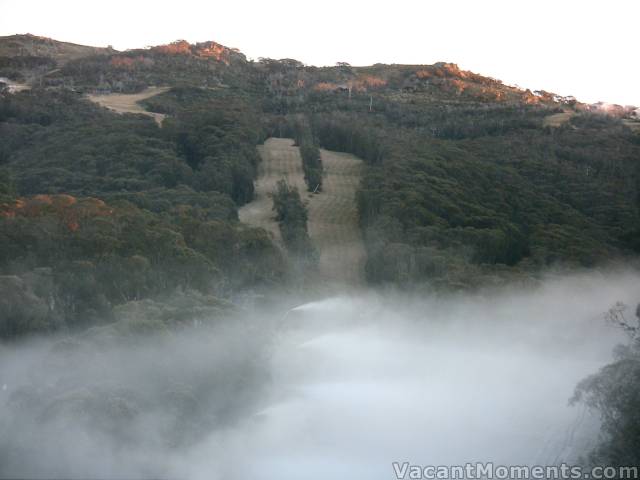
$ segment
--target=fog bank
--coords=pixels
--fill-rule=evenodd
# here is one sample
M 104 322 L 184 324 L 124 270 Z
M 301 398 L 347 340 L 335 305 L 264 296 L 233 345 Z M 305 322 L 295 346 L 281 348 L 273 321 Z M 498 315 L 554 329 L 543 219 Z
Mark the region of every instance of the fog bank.
M 0 477 L 165 477 L 190 479 L 245 478 L 270 479 L 393 478 L 392 461 L 440 465 L 493 461 L 502 464 L 549 464 L 576 460 L 594 441 L 598 423 L 591 413 L 567 403 L 577 382 L 610 361 L 612 347 L 623 339 L 620 332 L 605 323 L 602 314 L 618 300 L 633 306 L 640 300 L 640 276 L 621 272 L 551 278 L 538 288 L 419 298 L 402 298 L 370 292 L 335 297 L 272 313 L 250 312 L 214 326 L 146 337 L 113 338 L 91 333 L 75 338 L 42 339 L 18 346 L 0 346 Z

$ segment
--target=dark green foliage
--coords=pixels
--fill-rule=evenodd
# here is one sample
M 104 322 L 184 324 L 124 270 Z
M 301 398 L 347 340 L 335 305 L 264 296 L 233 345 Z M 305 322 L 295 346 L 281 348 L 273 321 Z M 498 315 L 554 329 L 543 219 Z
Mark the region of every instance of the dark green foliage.
M 176 147 L 161 137 L 160 132 L 150 119 L 133 116 L 121 116 L 102 110 L 73 94 L 33 91 L 10 97 L 0 105 L 0 118 L 4 118 L 2 131 L 3 139 L 13 146 L 5 162 L 14 175 L 19 194 L 61 193 L 101 195 L 106 192 L 123 191 L 139 191 L 159 186 L 174 187 L 180 183 L 192 183 L 192 171 L 178 155 Z
M 1 275 L 0 280 L 0 290 L 2 294 L 0 298 L 0 308 L 2 312 L 0 316 L 0 339 L 14 338 L 29 333 L 46 331 L 51 329 L 50 310 L 45 298 L 39 297 L 34 291 L 33 287 L 23 278 L 13 275 Z
M 617 121 L 585 114 L 577 116 L 573 124 L 554 130 L 542 130 L 540 119 L 551 111 L 547 107 L 485 106 L 464 103 L 447 105 L 446 130 L 436 102 L 430 104 L 393 102 L 389 96 L 376 114 L 362 111 L 315 113 L 311 124 L 322 147 L 358 154 L 367 164 L 357 201 L 368 250 L 367 276 L 371 282 L 417 283 L 435 281 L 446 276 L 446 282 L 472 281 L 479 271 L 494 272 L 495 266 L 506 265 L 523 271 L 555 264 L 591 266 L 637 247 L 638 213 L 638 160 L 640 152 L 631 134 Z M 423 112 L 411 126 L 397 112 Z M 391 219 L 398 228 L 383 228 Z M 502 122 L 509 127 L 495 129 L 496 121 Z
M 5 335 L 18 335 L 41 329 L 78 328 L 111 320 L 113 308 L 123 303 L 165 295 L 179 287 L 225 296 L 244 288 L 257 288 L 279 282 L 285 272 L 281 256 L 265 232 L 238 224 L 237 205 L 253 197 L 253 180 L 258 159 L 255 145 L 263 139 L 259 119 L 242 96 L 197 89 L 167 93 L 154 101 L 171 105 L 172 116 L 161 130 L 150 119 L 133 115 L 118 115 L 97 107 L 71 92 L 35 91 L 0 98 L 0 202 L 5 213 L 0 218 L 0 275 L 16 275 L 17 281 L 7 283 L 7 298 L 13 299 L 5 311 L 12 312 Z M 50 286 L 41 292 L 31 292 L 30 274 L 43 266 L 50 269 Z M 24 295 L 9 294 L 11 285 L 24 284 Z M 79 198 L 58 195 L 32 198 L 37 194 L 72 194 Z M 27 211 L 13 202 L 20 195 Z M 86 196 L 106 199 L 107 205 L 91 199 Z
M 167 102 L 184 100 L 185 106 L 180 109 L 174 107 L 174 113 L 161 131 L 149 118 L 130 115 L 120 116 L 100 109 L 70 93 L 33 92 L 8 97 L 0 102 L 0 130 L 7 150 L 0 149 L 0 160 L 4 156 L 13 173 L 20 194 L 59 193 L 102 195 L 113 192 L 142 191 L 158 187 L 173 188 L 182 184 L 200 191 L 215 191 L 227 194 L 239 204 L 245 203 L 253 198 L 253 180 L 258 159 L 255 145 L 263 139 L 258 117 L 249 108 L 246 100 L 236 97 L 218 96 L 213 92 L 199 90 L 189 95 L 167 93 Z M 155 99 L 157 105 L 162 105 L 163 98 Z M 198 100 L 197 107 L 192 103 L 194 96 Z
M 209 56 L 202 50 L 210 47 L 205 44 L 189 45 L 184 42 L 177 42 L 169 45 L 147 49 L 132 50 L 108 55 L 100 54 L 71 60 L 58 71 L 45 77 L 46 83 L 51 86 L 70 85 L 85 91 L 130 92 L 139 91 L 148 86 L 157 85 L 212 87 L 217 87 L 229 85 L 240 86 L 245 90 L 252 90 L 255 80 L 255 72 L 242 54 L 227 49 L 227 54 L 219 60 L 213 56 Z
M 299 146 L 302 159 L 302 163 L 304 174 L 304 178 L 309 191 L 318 193 L 322 191 L 322 177 L 323 171 L 319 148 L 315 145 L 311 139 L 305 139 Z
M 165 137 L 171 139 L 177 146 L 178 151 L 195 173 L 194 188 L 204 191 L 214 190 L 228 195 L 241 205 L 253 199 L 253 182 L 259 158 L 255 146 L 263 140 L 262 126 L 259 121 L 259 115 L 252 108 L 247 99 L 222 92 L 191 89 L 176 89 L 153 99 L 155 108 L 164 111 L 169 111 L 173 114 L 166 122 L 163 132 Z
M 286 115 L 303 107 L 305 103 L 305 90 L 300 88 L 308 77 L 306 68 L 301 62 L 291 59 L 284 59 L 278 60 L 261 57 L 255 67 L 257 78 L 261 84 L 261 99 L 262 109 L 266 112 L 281 115 Z
M 67 327 L 91 324 L 106 319 L 111 305 L 166 291 L 181 286 L 208 291 L 212 286 L 211 280 L 215 278 L 216 267 L 206 256 L 189 247 L 178 229 L 160 220 L 157 216 L 124 203 L 114 207 L 89 200 L 81 200 L 71 206 L 59 208 L 48 204 L 30 204 L 0 222 L 0 242 L 2 249 L 0 264 L 5 271 L 25 275 L 37 268 L 45 266 L 52 268 L 52 288 L 48 295 L 52 297 L 51 315 L 62 318 Z
M 162 214 L 169 218 L 186 213 L 199 220 L 213 220 L 234 221 L 238 219 L 236 206 L 229 196 L 213 191 L 196 191 L 187 186 L 179 186 L 175 189 L 157 188 L 142 192 L 106 194 L 105 199 L 126 200 L 143 209 Z
M 568 108 L 554 101 L 548 92 L 531 93 L 503 85 L 498 81 L 460 70 L 454 65 L 414 66 L 382 65 L 360 68 L 305 68 L 271 61 L 269 68 L 279 73 L 279 86 L 289 85 L 278 94 L 281 108 L 268 111 L 284 115 L 273 117 L 271 131 L 280 136 L 291 136 L 299 142 L 300 118 L 307 118 L 313 136 L 323 148 L 352 153 L 362 158 L 367 164 L 357 200 L 368 251 L 367 274 L 371 282 L 418 283 L 426 282 L 473 283 L 481 272 L 492 274 L 507 267 L 519 273 L 556 264 L 591 266 L 638 248 L 640 179 L 638 139 L 621 122 L 608 116 L 581 112 L 561 128 L 542 128 L 544 117 Z M 300 80 L 311 88 L 294 89 L 291 85 Z M 367 76 L 374 79 L 364 87 L 358 81 Z
M 380 163 L 386 154 L 386 147 L 383 140 L 385 136 L 384 130 L 377 128 L 375 123 L 361 118 L 357 115 L 338 113 L 331 114 L 319 114 L 313 117 L 314 133 L 317 137 L 321 146 L 330 150 L 349 152 L 358 156 L 370 164 Z
M 544 116 L 577 106 L 572 102 L 557 103 L 552 94 L 520 90 L 444 63 L 428 66 L 396 65 L 309 67 L 290 59 L 248 62 L 241 54 L 212 43 L 192 45 L 180 41 L 163 47 L 120 53 L 111 51 L 70 61 L 35 84 L 58 87 L 0 96 L 0 197 L 10 203 L 17 196 L 63 193 L 104 199 L 112 207 L 141 211 L 140 226 L 160 236 L 150 238 L 130 223 L 115 228 L 118 234 L 90 237 L 97 258 L 110 257 L 131 230 L 143 241 L 116 256 L 143 256 L 155 267 L 143 243 L 184 244 L 183 261 L 205 258 L 218 273 L 215 282 L 218 292 L 254 282 L 273 282 L 281 274 L 274 249 L 263 231 L 242 228 L 237 222 L 237 206 L 253 200 L 253 185 L 259 160 L 255 147 L 269 135 L 293 137 L 300 148 L 307 185 L 311 192 L 322 187 L 322 167 L 318 147 L 355 154 L 367 163 L 356 199 L 368 254 L 366 270 L 369 281 L 411 284 L 474 284 L 486 274 L 529 271 L 557 264 L 589 266 L 638 249 L 640 226 L 640 141 L 621 122 L 606 116 L 580 112 L 560 128 L 542 127 Z M 175 88 L 142 102 L 148 110 L 169 115 L 160 129 L 151 119 L 136 115 L 116 115 L 87 102 L 76 91 L 138 91 L 149 85 L 167 85 Z M 312 255 L 301 196 L 287 188 L 273 197 L 281 198 L 279 214 L 285 244 L 304 257 Z M 35 228 L 7 243 L 6 252 L 16 252 L 30 268 L 49 267 L 35 238 L 58 238 L 55 222 L 19 219 Z M 97 261 L 70 248 L 80 240 L 63 237 L 62 246 L 47 244 L 53 259 Z M 24 58 L 16 69 L 35 74 L 49 62 Z M 127 268 L 115 261 L 111 274 L 123 276 Z M 159 290 L 152 286 L 133 290 L 143 297 Z M 182 279 L 197 289 L 201 274 Z M 16 244 L 22 241 L 35 247 L 26 253 Z M 82 272 L 91 285 L 90 269 Z M 118 295 L 106 292 L 107 303 Z M 236 262 L 242 274 L 233 273 Z M 7 263 L 4 273 L 14 273 Z
M 175 205 L 158 205 L 159 200 L 134 198 L 159 213 L 143 210 L 121 199 L 109 205 L 94 199 L 74 199 L 68 196 L 27 199 L 15 207 L 6 207 L 0 218 L 0 267 L 7 286 L 7 312 L 18 312 L 4 321 L 23 327 L 7 329 L 7 334 L 15 335 L 40 328 L 78 328 L 110 320 L 112 307 L 128 302 L 166 294 L 178 288 L 225 295 L 231 290 L 275 283 L 284 275 L 280 255 L 264 231 L 241 226 L 202 204 L 198 205 L 196 192 L 165 192 L 167 200 L 175 199 Z M 39 292 L 31 287 L 42 266 L 47 266 L 49 286 Z M 177 203 L 194 198 L 193 205 Z M 22 290 L 12 286 L 26 284 Z M 22 294 L 9 294 L 11 289 Z
M 276 191 L 272 193 L 273 203 L 273 209 L 276 213 L 276 220 L 278 221 L 283 242 L 292 254 L 299 258 L 313 260 L 316 254 L 308 234 L 307 224 L 308 216 L 307 210 L 301 199 L 299 192 L 296 187 L 290 187 L 285 180 L 278 181 Z
M 271 132 L 299 139 L 299 118 L 309 118 L 312 135 L 323 148 L 356 154 L 367 164 L 357 198 L 360 220 L 368 250 L 367 275 L 370 282 L 467 284 L 482 283 L 483 271 L 491 275 L 506 268 L 521 273 L 557 264 L 591 266 L 638 248 L 640 179 L 638 139 L 612 117 L 582 112 L 560 128 L 542 128 L 544 117 L 566 108 L 549 100 L 550 94 L 541 91 L 537 97 L 447 64 L 423 67 L 378 65 L 364 68 L 343 68 L 305 69 L 305 83 L 326 82 L 327 88 L 305 90 L 302 100 L 287 102 L 287 115 L 273 118 Z M 382 87 L 355 88 L 349 95 L 338 85 L 358 85 L 359 75 L 371 75 L 386 82 Z M 304 76 L 299 70 L 279 71 L 292 79 Z
M 0 56 L 0 77 L 5 77 L 11 80 L 19 82 L 23 82 L 27 80 L 27 76 L 41 75 L 55 68 L 56 63 L 52 58 L 30 55 L 13 57 L 9 56 Z
M 5 169 L 0 169 L 0 202 L 8 201 L 14 197 L 16 193 L 15 185 L 14 181 L 9 172 Z
M 640 307 L 636 313 L 635 323 L 625 317 L 627 306 L 618 303 L 608 313 L 608 319 L 627 333 L 630 339 L 628 345 L 620 345 L 616 350 L 615 361 L 604 367 L 597 373 L 586 378 L 578 383 L 571 403 L 582 402 L 598 411 L 602 422 L 600 444 L 589 455 L 587 461 L 593 465 L 604 465 L 618 467 L 640 465 L 640 417 L 638 413 L 640 406 L 640 330 Z

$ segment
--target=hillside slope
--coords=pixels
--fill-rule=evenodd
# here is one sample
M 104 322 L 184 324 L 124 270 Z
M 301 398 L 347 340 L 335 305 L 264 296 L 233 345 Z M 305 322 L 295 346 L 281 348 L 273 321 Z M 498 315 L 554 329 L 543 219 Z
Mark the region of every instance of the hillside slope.
M 7 195 L 67 194 L 136 202 L 141 209 L 161 211 L 184 228 L 185 242 L 195 242 L 231 274 L 229 260 L 201 240 L 208 236 L 220 247 L 231 230 L 243 238 L 261 235 L 258 249 L 267 248 L 265 232 L 247 234 L 235 221 L 235 213 L 223 215 L 224 223 L 213 225 L 201 208 L 213 208 L 219 213 L 233 211 L 254 200 L 256 172 L 269 166 L 260 160 L 256 147 L 269 137 L 299 138 L 301 127 L 310 145 L 324 148 L 326 191 L 309 199 L 310 233 L 320 239 L 322 212 L 313 210 L 327 200 L 339 168 L 351 169 L 354 158 L 327 152 L 345 152 L 363 160 L 360 184 L 352 173 L 341 204 L 322 206 L 346 214 L 348 225 L 358 225 L 366 248 L 364 273 L 367 283 L 424 287 L 431 285 L 474 287 L 512 275 L 526 277 L 552 267 L 594 267 L 620 258 L 627 262 L 640 251 L 640 138 L 620 119 L 601 110 L 594 111 L 570 97 L 517 88 L 444 62 L 428 65 L 393 65 L 313 67 L 291 59 L 250 61 L 239 52 L 214 42 L 191 44 L 180 40 L 171 44 L 122 52 L 102 52 L 68 60 L 60 68 L 47 56 L 30 71 L 32 91 L 0 96 L 0 184 Z M 92 105 L 78 92 L 97 96 L 105 102 L 127 100 L 121 110 L 168 115 L 160 130 L 149 119 L 110 112 Z M 331 233 L 326 236 L 348 253 L 353 230 L 342 240 L 331 228 L 340 221 L 330 218 L 323 224 Z M 254 286 L 265 274 L 262 265 L 240 282 L 228 278 L 227 292 L 239 283 Z M 361 270 L 351 267 L 331 275 L 358 283 Z M 353 250 L 335 264 L 358 263 L 361 252 Z M 134 104 L 155 85 L 169 89 Z M 351 213 L 353 193 L 357 200 L 357 220 Z M 278 144 L 281 151 L 295 155 L 290 145 Z M 257 182 L 258 203 L 267 194 Z
M 115 93 L 98 95 L 93 93 L 86 97 L 93 102 L 121 114 L 127 113 L 140 114 L 148 116 L 154 119 L 160 127 L 166 115 L 159 113 L 149 112 L 139 103 L 145 100 L 168 91 L 169 87 L 149 87 L 144 90 L 136 94 L 119 94 Z
M 0 76 L 15 82 L 33 85 L 44 85 L 49 75 L 54 74 L 61 67 L 69 62 L 87 57 L 106 56 L 117 52 L 111 48 L 92 47 L 54 40 L 49 38 L 27 34 L 0 37 Z
M 322 161 L 324 166 L 323 192 L 319 194 L 305 194 L 303 198 L 308 210 L 308 225 L 310 237 L 319 254 L 318 271 L 311 273 L 317 283 L 329 285 L 336 289 L 361 285 L 364 280 L 365 250 L 358 224 L 358 219 L 355 199 L 362 168 L 362 161 L 352 155 L 321 150 Z M 302 192 L 306 191 L 301 159 L 298 147 L 294 146 L 293 140 L 284 138 L 270 138 L 259 148 L 262 158 L 256 183 L 256 199 L 239 209 L 239 217 L 242 222 L 266 229 L 280 242 L 280 232 L 274 216 L 270 194 L 275 191 L 277 182 L 284 178 L 288 184 Z
M 116 53 L 113 48 L 108 48 L 94 47 L 59 41 L 50 38 L 27 34 L 19 35 L 4 36 L 0 37 L 0 57 L 39 57 L 50 58 L 60 65 L 72 60 L 93 55 L 104 55 Z

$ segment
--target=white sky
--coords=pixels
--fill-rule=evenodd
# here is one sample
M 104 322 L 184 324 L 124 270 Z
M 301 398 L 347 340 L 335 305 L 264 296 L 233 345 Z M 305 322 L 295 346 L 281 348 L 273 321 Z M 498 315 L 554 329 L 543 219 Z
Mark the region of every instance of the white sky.
M 239 49 L 249 57 L 295 58 L 308 64 L 331 65 L 343 60 L 356 66 L 377 63 L 432 63 L 443 60 L 458 63 L 460 67 L 532 89 L 543 89 L 591 102 L 600 100 L 615 103 L 640 105 L 640 0 L 570 0 L 387 0 L 383 1 L 327 0 L 312 2 L 301 0 L 232 0 L 199 2 L 192 0 L 100 0 L 0 0 L 0 35 L 31 33 L 71 42 L 100 46 L 112 45 L 119 49 L 141 47 L 185 39 L 191 42 L 211 40 Z

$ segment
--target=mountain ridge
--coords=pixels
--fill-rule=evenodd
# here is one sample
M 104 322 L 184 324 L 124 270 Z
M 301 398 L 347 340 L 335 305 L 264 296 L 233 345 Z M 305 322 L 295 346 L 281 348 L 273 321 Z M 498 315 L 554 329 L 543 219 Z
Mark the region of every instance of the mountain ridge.
M 84 56 L 96 54 L 110 54 L 118 52 L 111 47 L 100 47 L 90 46 L 57 40 L 52 38 L 27 33 L 25 34 L 17 34 L 5 36 L 0 36 L 0 56 L 10 57 L 23 56 L 38 56 L 49 57 L 61 62 L 65 62 L 77 58 Z
M 573 97 L 561 97 L 550 92 L 529 90 L 505 85 L 499 80 L 462 69 L 454 63 L 440 62 L 430 65 L 378 64 L 354 67 L 344 63 L 338 63 L 333 67 L 318 67 L 290 59 L 280 59 L 260 58 L 258 62 L 250 61 L 238 50 L 213 41 L 190 43 L 185 40 L 178 40 L 171 43 L 119 51 L 110 47 L 95 47 L 60 41 L 27 33 L 0 37 L 0 57 L 6 57 L 0 64 L 10 69 L 9 73 L 0 70 L 0 77 L 20 79 L 33 83 L 44 75 L 73 63 L 88 63 L 90 58 L 97 56 L 109 59 L 109 65 L 102 66 L 101 70 L 120 69 L 131 71 L 140 68 L 152 69 L 150 55 L 182 56 L 185 62 L 188 58 L 200 60 L 213 60 L 228 67 L 232 64 L 241 68 L 255 67 L 259 70 L 273 70 L 274 63 L 279 71 L 276 76 L 283 76 L 283 70 L 295 70 L 303 70 L 307 75 L 298 75 L 291 88 L 295 91 L 306 87 L 318 90 L 339 90 L 344 86 L 361 92 L 383 88 L 387 86 L 409 92 L 439 89 L 454 94 L 467 93 L 485 100 L 517 99 L 525 103 L 573 103 Z M 47 68 L 34 69 L 33 57 L 40 57 Z M 25 65 L 7 60 L 17 58 L 30 58 L 33 60 Z M 172 79 L 166 74 L 160 79 L 170 83 Z M 287 78 L 279 78 L 275 82 L 282 84 Z M 195 83 L 201 81 L 202 75 L 196 75 Z M 47 63 L 43 59 L 52 59 L 56 64 Z M 105 77 L 105 73 L 101 71 L 99 76 Z M 100 82 L 92 81 L 94 87 Z M 86 64 L 81 67 L 86 71 Z M 181 77 L 180 82 L 186 81 Z
M 499 79 L 462 69 L 455 63 L 442 61 L 431 64 L 388 64 L 378 63 L 368 66 L 352 66 L 341 61 L 334 66 L 320 66 L 308 65 L 293 59 L 273 59 L 261 56 L 257 62 L 250 60 L 237 48 L 232 48 L 211 40 L 192 43 L 181 39 L 165 44 L 154 45 L 149 47 L 118 50 L 110 46 L 104 47 L 92 46 L 57 40 L 52 38 L 26 33 L 0 37 L 0 66 L 6 65 L 8 59 L 19 57 L 38 57 L 52 59 L 56 63 L 50 67 L 60 67 L 69 62 L 97 55 L 110 56 L 114 67 L 131 67 L 137 60 L 131 56 L 149 54 L 182 55 L 204 60 L 211 59 L 229 66 L 233 62 L 250 65 L 274 62 L 309 70 L 343 69 L 347 67 L 353 71 L 410 69 L 415 68 L 414 75 L 408 77 L 400 88 L 408 91 L 421 89 L 426 85 L 437 85 L 454 93 L 467 90 L 472 83 L 483 85 L 481 89 L 471 89 L 483 99 L 491 101 L 517 97 L 526 104 L 541 103 L 569 105 L 600 112 L 619 117 L 640 117 L 637 106 L 619 104 L 604 102 L 588 103 L 580 102 L 573 96 L 562 96 L 546 90 L 533 90 L 519 86 L 505 84 Z M 315 88 L 320 89 L 339 88 L 345 83 L 316 81 Z M 32 70 L 25 77 L 37 77 L 43 72 L 33 73 L 33 65 L 28 65 Z M 363 91 L 363 82 L 356 79 L 355 88 Z M 384 85 L 378 80 L 374 79 L 375 86 L 368 83 L 367 87 Z M 12 78 L 0 70 L 0 77 Z
M 302 222 L 305 216 L 303 200 L 317 194 L 329 201 L 332 163 L 323 164 L 320 150 L 353 154 L 362 160 L 362 172 L 353 203 L 366 254 L 363 274 L 366 284 L 415 289 L 471 289 L 533 279 L 550 268 L 591 268 L 615 260 L 630 262 L 640 253 L 640 137 L 616 117 L 594 114 L 573 98 L 519 89 L 443 61 L 432 65 L 390 65 L 313 67 L 293 59 L 248 61 L 243 55 L 214 42 L 194 44 L 179 40 L 164 46 L 74 58 L 59 66 L 51 57 L 34 57 L 20 48 L 0 69 L 0 76 L 19 75 L 33 88 L 16 94 L 0 92 L 0 202 L 10 206 L 0 212 L 0 276 L 20 276 L 24 285 L 44 268 L 52 273 L 42 301 L 15 298 L 16 310 L 23 312 L 0 337 L 51 328 L 93 325 L 128 302 L 156 298 L 181 288 L 225 298 L 276 288 L 298 288 L 297 264 L 287 261 L 266 230 L 240 222 L 239 209 L 255 199 L 257 174 L 262 165 L 257 149 L 270 137 L 293 138 L 299 147 L 307 194 L 285 191 L 285 205 L 295 213 L 284 227 L 293 249 L 312 254 Z M 137 97 L 141 104 L 114 112 L 91 102 L 92 94 L 111 99 Z M 103 202 L 114 215 L 92 215 L 90 197 Z M 50 46 L 52 55 L 59 44 L 30 37 L 26 40 Z M 42 309 L 50 293 L 57 301 L 54 310 Z M 141 113 L 146 110 L 166 119 L 157 123 Z M 316 271 L 312 261 L 303 272 L 310 279 Z M 327 191 L 316 189 L 326 172 Z M 18 291 L 14 278 L 4 291 Z M 158 93 L 141 99 L 141 92 Z

